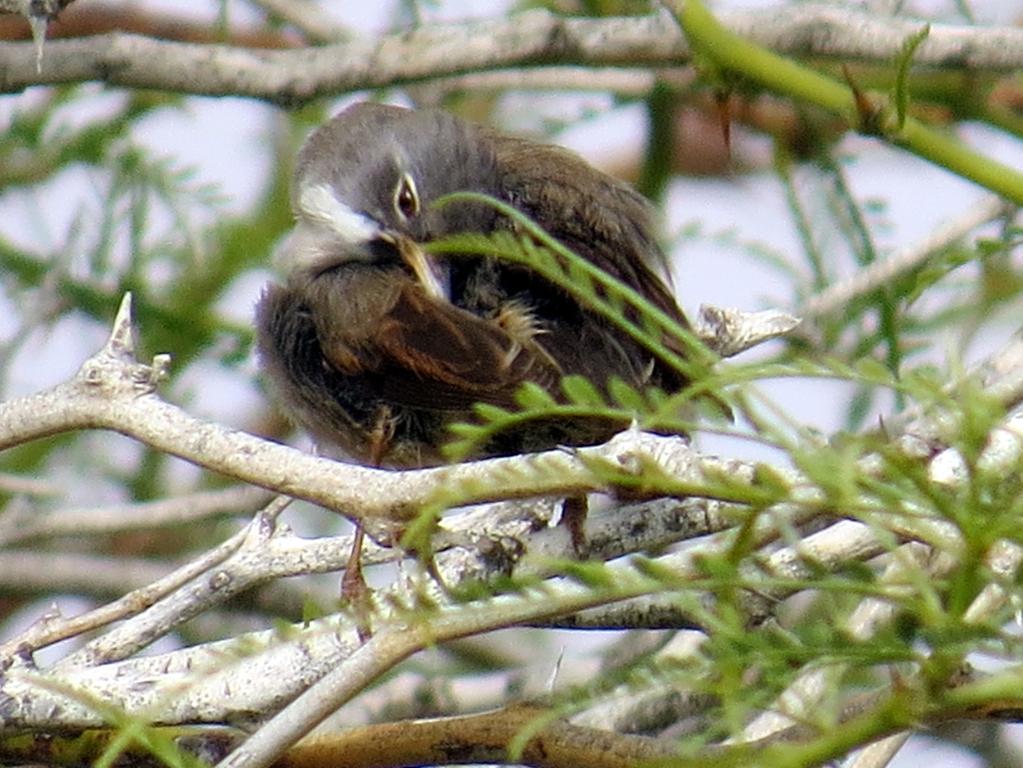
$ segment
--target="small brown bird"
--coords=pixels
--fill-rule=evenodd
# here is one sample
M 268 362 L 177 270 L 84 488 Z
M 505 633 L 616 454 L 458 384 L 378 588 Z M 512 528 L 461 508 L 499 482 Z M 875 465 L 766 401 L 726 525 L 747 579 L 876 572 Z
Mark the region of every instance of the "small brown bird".
M 485 204 L 462 202 L 434 208 L 437 198 L 457 190 L 485 193 L 518 208 L 572 250 L 636 290 L 684 326 L 686 318 L 650 265 L 665 259 L 653 236 L 649 203 L 627 185 L 604 174 L 564 149 L 502 134 L 443 113 L 364 103 L 349 107 L 313 133 L 299 154 L 292 196 L 297 225 L 279 254 L 286 282 L 266 288 L 256 310 L 258 355 L 274 392 L 286 410 L 326 451 L 381 467 L 419 467 L 440 463 L 449 423 L 471 419 L 474 402 L 514 407 L 514 392 L 528 381 L 560 397 L 560 377 L 578 373 L 600 386 L 615 376 L 634 386 L 654 385 L 671 392 L 686 382 L 612 324 L 533 271 L 486 257 L 427 258 L 418 246 L 449 234 L 511 228 L 511 223 Z M 596 420 L 537 421 L 498 436 L 480 450 L 480 458 L 602 442 L 625 425 Z

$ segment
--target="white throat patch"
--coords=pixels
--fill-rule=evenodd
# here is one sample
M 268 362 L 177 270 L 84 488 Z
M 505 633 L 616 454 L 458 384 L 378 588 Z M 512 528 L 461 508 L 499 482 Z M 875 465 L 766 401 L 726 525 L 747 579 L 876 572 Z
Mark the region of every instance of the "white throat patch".
M 370 218 L 354 210 L 337 199 L 332 189 L 327 184 L 315 184 L 303 188 L 298 199 L 298 206 L 300 217 L 324 227 L 336 235 L 340 241 L 353 245 L 362 245 L 375 238 L 379 232 L 379 226 Z

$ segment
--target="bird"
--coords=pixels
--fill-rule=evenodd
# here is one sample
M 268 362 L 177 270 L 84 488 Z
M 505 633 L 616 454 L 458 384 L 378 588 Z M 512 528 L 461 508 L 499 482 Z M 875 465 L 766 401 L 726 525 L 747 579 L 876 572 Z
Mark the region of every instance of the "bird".
M 313 132 L 298 153 L 291 194 L 295 225 L 275 256 L 284 281 L 268 284 L 256 306 L 257 355 L 271 391 L 284 410 L 329 455 L 377 467 L 399 469 L 439 465 L 451 423 L 472 420 L 476 402 L 514 409 L 518 389 L 528 382 L 561 399 L 560 382 L 565 375 L 582 375 L 602 389 L 613 376 L 636 388 L 655 386 L 671 393 L 687 385 L 684 377 L 598 313 L 532 269 L 482 255 L 441 258 L 423 251 L 427 244 L 453 234 L 515 231 L 516 224 L 484 202 L 463 200 L 438 206 L 433 203 L 450 192 L 483 193 L 516 208 L 571 250 L 631 288 L 686 329 L 690 326 L 669 289 L 653 268 L 666 259 L 657 242 L 651 204 L 629 185 L 598 170 L 570 150 L 468 122 L 447 112 L 364 102 L 349 106 Z M 538 419 L 493 436 L 472 459 L 602 443 L 626 425 L 596 418 Z M 361 577 L 353 546 L 352 579 Z

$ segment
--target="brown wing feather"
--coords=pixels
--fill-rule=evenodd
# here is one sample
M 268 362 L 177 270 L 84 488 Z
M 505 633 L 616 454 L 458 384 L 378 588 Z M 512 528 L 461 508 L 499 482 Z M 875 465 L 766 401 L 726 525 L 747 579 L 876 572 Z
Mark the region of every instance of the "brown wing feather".
M 575 153 L 558 146 L 539 144 L 487 130 L 487 136 L 493 143 L 503 177 L 501 187 L 509 192 L 515 205 L 534 218 L 552 235 L 605 271 L 640 292 L 661 309 L 687 327 L 686 319 L 662 280 L 654 273 L 652 267 L 666 268 L 666 258 L 654 238 L 653 213 L 648 201 L 628 185 L 591 167 Z M 551 168 L 561 169 L 557 175 L 551 174 Z
M 514 392 L 524 381 L 533 381 L 546 388 L 557 386 L 558 372 L 539 351 L 524 347 L 494 321 L 480 318 L 445 301 L 430 297 L 412 280 L 402 278 L 393 282 L 389 297 L 373 319 L 363 324 L 363 334 L 358 325 L 348 324 L 346 337 L 321 338 L 324 355 L 328 362 L 343 371 L 350 371 L 354 359 L 364 372 L 380 375 L 380 397 L 399 405 L 443 411 L 465 410 L 477 401 L 510 406 L 514 401 Z

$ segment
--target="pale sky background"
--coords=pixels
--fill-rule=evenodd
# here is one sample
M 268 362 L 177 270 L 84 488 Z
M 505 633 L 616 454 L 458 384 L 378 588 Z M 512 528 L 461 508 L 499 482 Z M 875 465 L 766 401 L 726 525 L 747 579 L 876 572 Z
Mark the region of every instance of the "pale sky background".
M 160 110 L 141 123 L 133 140 L 182 166 L 196 168 L 199 179 L 218 185 L 233 211 L 247 208 L 261 188 L 267 154 L 261 147 L 274 108 L 244 100 L 191 98 L 185 110 Z M 850 136 L 843 143 L 857 157 L 848 174 L 857 196 L 887 200 L 886 229 L 875 232 L 879 246 L 888 251 L 915 241 L 983 195 L 976 187 L 922 161 L 868 139 Z M 733 233 L 739 241 L 758 241 L 781 253 L 795 253 L 800 248 L 777 180 L 768 171 L 726 179 L 677 179 L 670 188 L 664 226 L 668 235 L 697 220 L 705 233 Z M 682 306 L 693 314 L 701 302 L 747 309 L 790 308 L 787 284 L 744 252 L 710 237 L 687 244 L 674 255 L 675 280 Z M 0 234 L 34 248 L 59 244 L 73 221 L 99 205 L 94 182 L 97 172 L 77 169 L 64 174 L 33 193 L 15 191 L 0 195 Z M 27 394 L 65 379 L 103 342 L 104 331 L 71 319 L 47 331 L 37 331 L 12 366 L 5 395 Z M 529 114 L 535 120 L 547 115 L 559 118 L 584 107 L 604 113 L 557 138 L 599 164 L 609 147 L 639 147 L 645 122 L 641 106 L 613 107 L 610 97 L 590 95 L 559 99 L 544 98 Z M 168 396 L 194 413 L 239 427 L 262 399 L 260 391 L 208 366 L 194 366 Z M 788 382 L 764 387 L 789 411 L 826 432 L 841 425 L 832 392 L 825 385 Z M 366 32 L 382 28 L 393 18 L 393 3 L 341 2 L 325 4 L 341 22 Z M 927 765 L 960 768 L 981 764 L 921 737 L 892 764 L 896 768 Z M 1007 164 L 1023 168 L 1021 143 L 979 126 L 966 126 L 961 136 Z M 233 287 L 222 308 L 228 315 L 247 323 L 267 272 Z M 460 0 L 426 12 L 427 19 L 490 15 L 507 3 Z M 1005 22 L 1020 10 L 1018 3 L 984 0 L 971 4 L 981 21 Z M 106 113 L 122 96 L 90 85 L 96 96 L 67 119 L 82 120 Z M 146 4 L 211 19 L 217 14 L 214 2 L 147 0 Z M 0 96 L 0 130 L 4 129 L 14 110 L 38 97 L 31 89 L 22 95 Z M 758 456 L 755 446 L 709 443 L 704 446 L 741 456 Z M 515 108 L 522 101 L 510 98 L 505 105 L 508 122 L 528 126 L 529 118 Z M 16 332 L 0 296 L 0 341 Z M 1018 324 L 1008 317 L 1003 332 L 984 340 L 990 349 L 1002 344 Z M 951 14 L 952 2 L 933 1 L 913 5 L 929 12 Z M 252 14 L 246 3 L 230 2 L 230 13 L 243 17 Z M 985 351 L 982 347 L 966 351 L 973 359 Z

